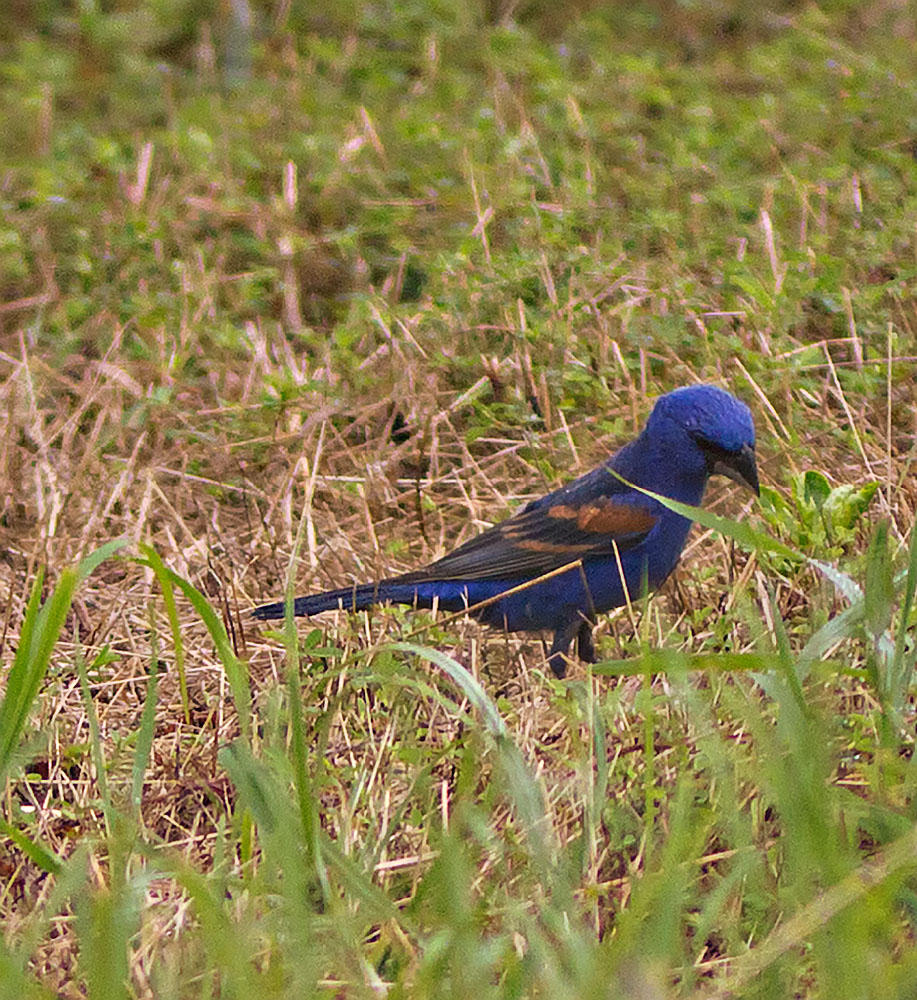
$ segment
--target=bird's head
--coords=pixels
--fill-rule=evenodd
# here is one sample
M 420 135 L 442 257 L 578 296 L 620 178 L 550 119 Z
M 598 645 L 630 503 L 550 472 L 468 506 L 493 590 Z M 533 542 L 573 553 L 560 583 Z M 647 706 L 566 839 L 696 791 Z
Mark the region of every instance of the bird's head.
M 647 431 L 672 434 L 675 430 L 673 424 L 699 448 L 705 459 L 708 474 L 723 474 L 758 494 L 759 486 L 755 454 L 755 431 L 751 412 L 745 404 L 723 389 L 709 385 L 694 385 L 677 389 L 660 397 L 656 403 L 647 424 Z

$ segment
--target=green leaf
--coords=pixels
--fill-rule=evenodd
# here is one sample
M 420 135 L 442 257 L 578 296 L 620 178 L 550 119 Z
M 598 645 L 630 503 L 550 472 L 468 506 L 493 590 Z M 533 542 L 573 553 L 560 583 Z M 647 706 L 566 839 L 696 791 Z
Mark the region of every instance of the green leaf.
M 807 470 L 803 476 L 803 487 L 802 494 L 805 501 L 820 509 L 831 494 L 831 488 L 827 479 L 822 473 L 815 470 Z
M 829 523 L 849 530 L 853 528 L 867 508 L 878 488 L 878 482 L 871 482 L 861 486 L 846 484 L 833 488 L 824 503 L 823 510 Z

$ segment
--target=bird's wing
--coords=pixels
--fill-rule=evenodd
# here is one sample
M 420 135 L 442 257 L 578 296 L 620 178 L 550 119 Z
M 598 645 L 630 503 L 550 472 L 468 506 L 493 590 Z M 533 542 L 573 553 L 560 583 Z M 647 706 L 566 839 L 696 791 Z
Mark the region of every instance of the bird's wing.
M 659 519 L 645 504 L 631 500 L 626 501 L 613 495 L 592 495 L 586 500 L 561 491 L 529 506 L 513 517 L 485 531 L 425 568 L 399 577 L 398 581 L 528 579 L 551 572 L 579 559 L 613 555 L 616 549 L 623 552 L 642 541 Z

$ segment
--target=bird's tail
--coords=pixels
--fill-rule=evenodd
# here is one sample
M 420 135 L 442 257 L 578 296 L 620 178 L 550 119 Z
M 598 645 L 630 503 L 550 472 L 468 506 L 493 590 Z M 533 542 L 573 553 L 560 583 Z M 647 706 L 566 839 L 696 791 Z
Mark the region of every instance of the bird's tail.
M 423 600 L 419 598 L 417 585 L 401 584 L 393 580 L 383 580 L 296 598 L 293 603 L 293 615 L 298 616 L 309 616 L 330 610 L 358 611 L 380 603 L 424 604 Z M 285 611 L 285 602 L 280 601 L 256 607 L 252 613 L 254 617 L 261 620 L 283 619 Z

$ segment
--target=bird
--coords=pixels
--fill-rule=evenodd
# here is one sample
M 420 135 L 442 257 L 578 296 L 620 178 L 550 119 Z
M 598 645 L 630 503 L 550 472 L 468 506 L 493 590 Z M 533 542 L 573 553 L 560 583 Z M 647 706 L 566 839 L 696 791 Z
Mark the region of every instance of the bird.
M 710 475 L 722 474 L 759 495 L 753 416 L 747 405 L 726 390 L 710 384 L 685 385 L 658 397 L 640 434 L 593 470 L 539 498 L 423 568 L 396 576 L 295 598 L 292 610 L 295 616 L 310 616 L 332 609 L 356 611 L 380 604 L 396 603 L 451 612 L 465 612 L 482 623 L 509 631 L 553 631 L 547 662 L 556 677 L 564 678 L 573 642 L 580 661 L 595 662 L 593 631 L 597 616 L 659 588 L 678 563 L 692 522 L 641 491 L 647 490 L 688 505 L 700 506 Z M 259 620 L 284 618 L 285 603 L 280 601 L 254 608 L 252 614 Z

